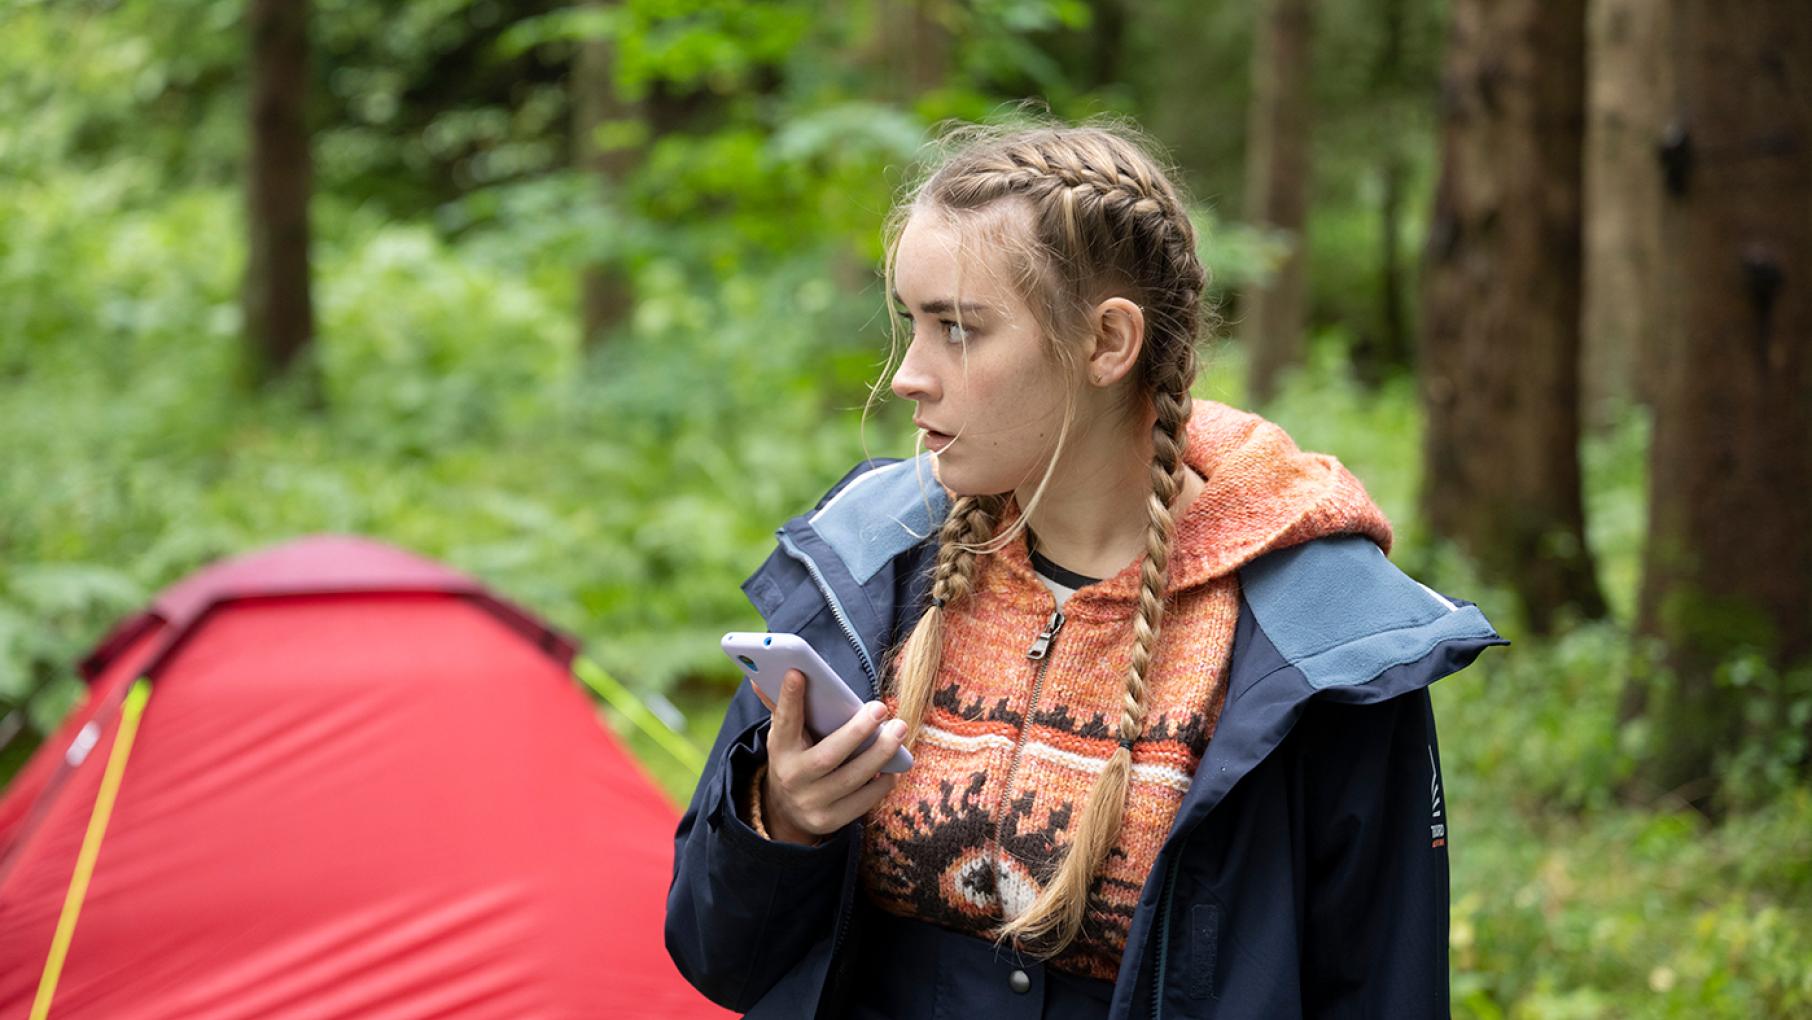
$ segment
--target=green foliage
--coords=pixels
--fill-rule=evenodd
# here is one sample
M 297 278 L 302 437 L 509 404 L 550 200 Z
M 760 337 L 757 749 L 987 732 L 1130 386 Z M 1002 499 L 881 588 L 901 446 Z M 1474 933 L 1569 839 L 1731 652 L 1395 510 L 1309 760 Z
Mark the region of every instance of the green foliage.
M 1587 482 L 1583 493 L 1586 511 L 1587 539 L 1599 567 L 1600 585 L 1616 618 L 1630 620 L 1635 616 L 1643 546 L 1647 528 L 1647 452 L 1651 422 L 1645 407 L 1624 407 L 1608 427 L 1584 437 L 1580 450 L 1582 474 Z
M 129 155 L 165 167 L 181 164 L 191 173 L 218 175 L 239 146 L 240 126 L 230 106 L 234 93 L 229 83 L 240 57 L 240 41 L 233 31 L 243 4 L 237 0 L 121 0 L 117 3 L 0 1 L 0 181 L 42 180 L 67 165 L 99 166 Z
M 444 444 L 478 437 L 528 434 L 571 397 L 563 381 L 573 377 L 578 355 L 577 326 L 568 308 L 556 306 L 527 282 L 503 276 L 447 247 L 427 228 L 391 226 L 380 230 L 321 275 L 319 317 L 323 338 L 318 359 L 337 425 L 378 446 L 419 453 Z
M 1692 814 L 1612 808 L 1587 817 L 1494 810 L 1490 801 L 1474 801 L 1453 782 L 1461 773 L 1449 766 L 1455 904 L 1452 921 L 1455 1016 L 1485 1018 L 1799 1016 L 1812 1008 L 1812 980 L 1802 962 L 1812 954 L 1812 928 L 1806 905 L 1812 892 L 1812 794 L 1803 789 L 1714 829 Z
M 1806 763 L 1812 760 L 1812 665 L 1786 671 L 1773 667 L 1761 653 L 1753 649 L 1735 655 L 1721 665 L 1714 677 L 1719 686 L 1741 692 L 1740 740 L 1722 754 L 1719 769 L 1723 803 L 1758 808 L 1793 793 L 1804 776 Z

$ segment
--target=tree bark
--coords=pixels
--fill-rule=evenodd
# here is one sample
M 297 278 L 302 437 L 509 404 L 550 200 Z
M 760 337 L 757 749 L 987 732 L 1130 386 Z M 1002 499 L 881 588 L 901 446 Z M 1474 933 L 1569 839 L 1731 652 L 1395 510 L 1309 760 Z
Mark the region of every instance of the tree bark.
M 1253 94 L 1249 117 L 1246 197 L 1248 221 L 1285 234 L 1291 248 L 1266 285 L 1250 290 L 1242 297 L 1239 332 L 1249 351 L 1249 397 L 1259 405 L 1275 396 L 1283 374 L 1302 363 L 1306 312 L 1306 218 L 1309 184 L 1309 77 L 1311 34 L 1311 0 L 1266 0 L 1255 32 L 1252 65 Z
M 636 117 L 638 110 L 618 97 L 614 81 L 614 42 L 606 37 L 581 41 L 575 56 L 570 85 L 573 114 L 573 153 L 576 167 L 595 176 L 606 200 L 620 200 L 624 188 L 637 163 L 637 151 L 620 147 L 607 149 L 599 144 L 598 131 L 606 125 Z M 632 313 L 634 298 L 632 282 L 622 267 L 593 264 L 581 268 L 580 289 L 581 336 L 586 347 L 593 346 Z
M 1584 88 L 1584 0 L 1455 0 L 1441 98 L 1441 171 L 1424 259 L 1421 378 L 1426 423 L 1423 509 L 1434 532 L 1461 545 L 1489 576 L 1509 582 L 1518 594 L 1528 623 L 1538 633 L 1551 629 L 1563 607 L 1597 618 L 1606 611 L 1585 540 L 1578 450 L 1578 380 L 1581 242 L 1580 210 Z
M 947 0 L 873 0 L 868 10 L 869 21 L 861 27 L 860 44 L 853 53 L 864 79 L 873 83 L 876 97 L 910 113 L 926 93 L 943 86 L 951 73 L 955 42 L 947 19 L 960 15 Z M 875 286 L 876 268 L 871 259 L 847 244 L 832 248 L 829 272 L 838 289 L 860 293 Z
M 1585 238 L 1582 387 L 1586 422 L 1608 425 L 1630 401 L 1647 402 L 1652 389 L 1647 376 L 1655 361 L 1646 355 L 1652 340 L 1663 327 L 1659 280 L 1661 182 L 1654 163 L 1667 117 L 1666 6 L 1656 0 L 1588 0 L 1588 108 L 1585 173 Z
M 951 54 L 951 35 L 936 9 L 943 0 L 876 0 L 874 32 L 869 40 L 867 64 L 878 72 L 884 96 L 909 109 L 925 93 L 942 85 L 949 73 Z
M 1092 87 L 1097 89 L 1118 87 L 1123 84 L 1122 66 L 1129 24 L 1128 0 L 1095 0 L 1090 4 L 1093 14 L 1093 24 L 1090 29 L 1093 45 Z
M 1360 330 L 1354 338 L 1350 357 L 1356 379 L 1374 390 L 1389 378 L 1413 369 L 1413 352 L 1404 291 L 1407 274 L 1400 239 L 1405 203 L 1405 182 L 1409 172 L 1403 139 L 1414 134 L 1404 120 L 1401 105 L 1408 94 L 1420 95 L 1403 71 L 1406 16 L 1404 0 L 1379 0 L 1377 15 L 1380 27 L 1380 45 L 1371 65 L 1370 93 L 1380 99 L 1371 115 L 1377 120 L 1377 171 L 1380 185 L 1378 302 L 1376 322 Z
M 1654 751 L 1639 775 L 1648 784 L 1698 804 L 1715 803 L 1712 779 L 1719 757 L 1746 737 L 1746 714 L 1780 725 L 1749 702 L 1770 692 L 1730 686 L 1717 679 L 1717 665 L 1738 651 L 1759 652 L 1780 668 L 1812 660 L 1812 274 L 1812 23 L 1801 0 L 1673 0 L 1668 7 L 1675 93 L 1670 138 L 1658 169 L 1663 195 L 1661 279 L 1670 322 L 1652 359 L 1657 368 L 1650 468 L 1650 520 L 1639 612 L 1639 632 L 1660 643 L 1664 679 L 1654 705 L 1645 705 L 1641 686 L 1625 703 L 1626 713 L 1650 710 Z
M 309 13 L 308 0 L 251 0 L 248 10 L 250 42 L 250 132 L 247 203 L 248 250 L 243 292 L 247 377 L 255 386 L 268 383 L 287 373 L 312 340 L 314 329 L 311 294 L 309 206 L 312 174 L 306 108 L 309 69 L 307 28 Z
M 1355 370 L 1360 380 L 1375 388 L 1392 376 L 1406 373 L 1413 363 L 1414 356 L 1404 294 L 1406 272 L 1399 238 L 1404 215 L 1406 162 L 1401 153 L 1391 150 L 1382 155 L 1379 170 L 1381 187 L 1380 226 L 1379 314 L 1377 339 L 1365 345 L 1365 358 L 1355 357 Z

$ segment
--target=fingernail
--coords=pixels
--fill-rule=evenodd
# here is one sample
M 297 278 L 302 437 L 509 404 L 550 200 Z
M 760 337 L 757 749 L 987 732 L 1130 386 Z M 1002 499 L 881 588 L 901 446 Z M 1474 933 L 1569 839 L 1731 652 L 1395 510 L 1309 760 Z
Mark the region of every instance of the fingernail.
M 895 739 L 903 738 L 907 728 L 905 723 L 901 720 L 895 719 L 886 724 L 883 728 L 889 737 Z
M 887 713 L 887 709 L 884 703 L 877 701 L 868 703 L 868 711 L 872 718 L 879 720 L 884 718 Z
M 800 688 L 803 681 L 796 673 L 789 673 L 785 681 L 786 690 L 790 693 L 797 692 Z

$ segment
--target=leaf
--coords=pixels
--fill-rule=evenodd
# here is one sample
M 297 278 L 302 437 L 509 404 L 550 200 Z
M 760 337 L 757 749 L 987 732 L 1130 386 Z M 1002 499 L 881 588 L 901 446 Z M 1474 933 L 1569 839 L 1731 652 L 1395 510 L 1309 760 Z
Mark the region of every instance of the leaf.
M 34 564 L 15 567 L 8 586 L 14 598 L 30 609 L 45 615 L 84 613 L 96 609 L 124 612 L 145 603 L 148 595 L 136 581 L 120 570 L 95 564 L 67 563 L 63 564 Z

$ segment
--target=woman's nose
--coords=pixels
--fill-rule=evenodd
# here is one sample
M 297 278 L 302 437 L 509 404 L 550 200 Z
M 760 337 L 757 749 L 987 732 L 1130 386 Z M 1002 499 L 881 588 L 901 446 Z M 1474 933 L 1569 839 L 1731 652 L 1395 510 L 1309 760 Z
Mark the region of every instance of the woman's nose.
M 892 392 L 900 398 L 922 403 L 937 400 L 938 394 L 936 377 L 926 369 L 920 356 L 921 348 L 918 343 L 909 343 L 906 352 L 893 376 L 891 383 Z

